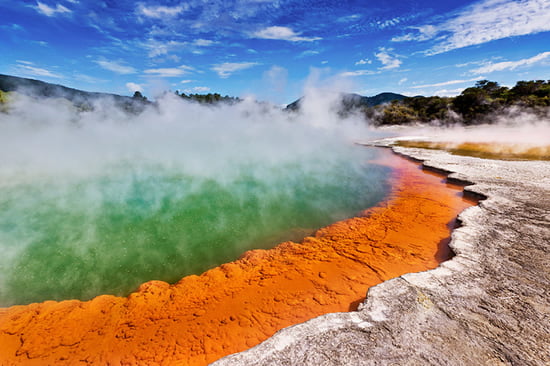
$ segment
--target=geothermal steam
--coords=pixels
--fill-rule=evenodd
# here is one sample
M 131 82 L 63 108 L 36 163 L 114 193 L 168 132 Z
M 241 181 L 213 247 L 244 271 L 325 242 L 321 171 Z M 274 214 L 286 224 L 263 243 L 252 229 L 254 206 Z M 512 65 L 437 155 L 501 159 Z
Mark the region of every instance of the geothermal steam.
M 342 120 L 326 108 L 326 101 L 310 109 L 316 113 L 294 115 L 252 101 L 209 107 L 184 101 L 174 95 L 166 95 L 139 115 L 128 115 L 106 99 L 95 101 L 94 111 L 82 111 L 63 100 L 40 100 L 17 95 L 10 103 L 9 112 L 0 114 L 0 251 L 0 306 L 50 299 L 89 298 L 104 293 L 123 295 L 133 290 L 142 282 L 157 279 L 173 282 L 188 274 L 199 273 L 213 266 L 235 259 L 247 249 L 271 246 L 279 241 L 301 237 L 326 224 L 352 215 L 376 202 L 383 194 L 383 169 L 366 164 L 373 152 L 352 145 L 350 138 L 366 138 L 365 129 L 352 119 Z
M 399 130 L 400 136 L 415 136 L 409 138 L 438 143 L 438 146 L 443 147 L 454 148 L 466 143 L 481 144 L 487 144 L 494 153 L 500 153 L 521 154 L 533 151 L 538 155 L 544 158 L 550 158 L 550 109 L 535 111 L 516 106 L 494 114 L 492 118 L 492 123 L 474 126 L 467 126 L 458 125 L 450 127 L 406 127 Z

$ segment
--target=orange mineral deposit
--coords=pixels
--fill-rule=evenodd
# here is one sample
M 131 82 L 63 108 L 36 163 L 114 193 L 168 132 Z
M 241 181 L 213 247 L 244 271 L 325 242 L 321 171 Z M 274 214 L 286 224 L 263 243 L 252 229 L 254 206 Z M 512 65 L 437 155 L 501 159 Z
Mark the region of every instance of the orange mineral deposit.
M 328 313 L 354 310 L 363 299 L 369 287 L 402 274 L 434 268 L 448 257 L 445 247 L 457 214 L 474 203 L 463 198 L 460 187 L 445 184 L 441 176 L 421 171 L 419 165 L 385 151 L 381 163 L 392 166 L 391 182 L 392 188 L 388 198 L 377 207 L 367 210 L 359 217 L 339 222 L 322 229 L 299 243 L 285 242 L 270 250 L 256 250 L 247 252 L 239 259 L 210 270 L 199 276 L 189 276 L 172 285 L 158 281 L 147 282 L 126 298 L 103 295 L 87 302 L 77 301 L 48 302 L 0 309 L 0 365 L 15 365 L 205 365 L 226 355 L 247 349 L 263 341 L 280 329 Z

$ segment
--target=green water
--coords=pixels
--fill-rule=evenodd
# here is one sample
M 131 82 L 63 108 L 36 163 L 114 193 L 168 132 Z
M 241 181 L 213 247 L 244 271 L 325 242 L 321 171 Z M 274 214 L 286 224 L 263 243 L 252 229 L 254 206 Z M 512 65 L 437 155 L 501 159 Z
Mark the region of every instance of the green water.
M 127 295 L 143 282 L 155 279 L 173 282 L 188 274 L 198 274 L 212 267 L 237 258 L 246 250 L 271 247 L 280 241 L 292 239 L 297 240 L 330 223 L 353 215 L 379 201 L 384 195 L 385 168 L 364 164 L 371 153 L 353 156 L 361 161 L 338 160 L 330 165 L 317 164 L 311 169 L 308 164 L 296 163 L 264 167 L 239 166 L 233 168 L 232 174 L 222 178 L 189 176 L 180 171 L 153 165 L 136 167 L 130 164 L 111 167 L 100 174 L 83 177 L 58 179 L 23 179 L 19 182 L 0 186 L 0 248 L 4 254 L 0 261 L 0 306 L 23 304 L 50 299 L 57 300 L 76 298 L 85 300 L 101 294 Z

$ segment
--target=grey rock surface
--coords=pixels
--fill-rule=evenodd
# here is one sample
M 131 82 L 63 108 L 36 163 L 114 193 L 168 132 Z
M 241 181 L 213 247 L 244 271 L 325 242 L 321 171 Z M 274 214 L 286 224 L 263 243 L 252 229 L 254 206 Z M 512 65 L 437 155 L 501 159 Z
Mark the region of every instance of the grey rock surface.
M 534 161 L 501 161 L 457 156 L 441 151 L 395 147 L 395 152 L 423 161 L 425 167 L 451 172 L 448 178 L 473 183 L 464 188 L 466 192 L 486 197 L 479 205 L 467 209 L 458 216 L 462 226 L 453 231 L 450 246 L 457 255 L 434 270 L 400 276 L 371 288 L 364 302 L 356 312 L 328 314 L 282 330 L 269 339 L 248 351 L 228 356 L 213 364 L 217 366 L 238 365 L 550 365 L 550 162 Z

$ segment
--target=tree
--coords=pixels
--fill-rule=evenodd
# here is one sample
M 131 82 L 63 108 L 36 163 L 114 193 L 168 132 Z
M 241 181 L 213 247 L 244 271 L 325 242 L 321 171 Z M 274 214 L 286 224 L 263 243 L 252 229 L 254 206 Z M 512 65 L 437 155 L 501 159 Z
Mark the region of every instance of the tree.
M 135 91 L 134 95 L 133 96 L 134 99 L 142 100 L 143 101 L 147 100 L 147 98 L 145 96 L 144 97 L 140 91 Z
M 532 80 L 530 81 L 518 81 L 514 87 L 510 91 L 511 97 L 515 103 L 530 107 L 543 106 L 550 106 L 550 80 L 546 81 L 542 80 Z

